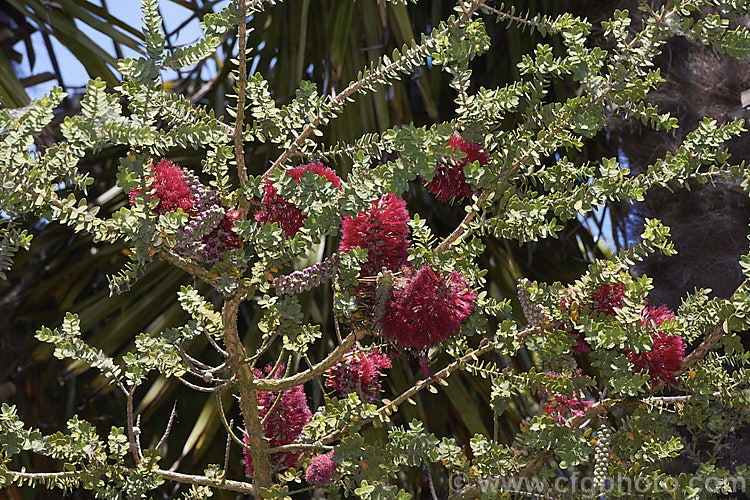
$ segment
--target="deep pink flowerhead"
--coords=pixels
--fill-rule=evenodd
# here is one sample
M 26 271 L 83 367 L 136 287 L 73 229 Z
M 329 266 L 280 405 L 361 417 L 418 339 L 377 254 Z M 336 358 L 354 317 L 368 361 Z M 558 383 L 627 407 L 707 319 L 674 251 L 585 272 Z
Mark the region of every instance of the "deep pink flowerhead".
M 329 452 L 312 458 L 310 463 L 306 471 L 305 478 L 308 483 L 315 486 L 324 486 L 330 483 L 336 471 L 337 464 L 333 460 L 334 451 Z
M 267 176 L 265 180 L 264 194 L 261 202 L 263 209 L 255 213 L 256 220 L 262 224 L 277 222 L 287 236 L 292 237 L 297 233 L 302 226 L 306 217 L 299 208 L 281 196 L 274 186 L 271 177 Z M 341 180 L 334 171 L 320 163 L 313 163 L 294 167 L 286 171 L 286 175 L 291 176 L 299 185 L 304 172 L 312 172 L 327 179 L 334 187 L 339 188 L 341 184 Z
M 180 208 L 188 215 L 187 223 L 175 230 L 173 250 L 183 257 L 205 264 L 213 264 L 223 259 L 227 251 L 242 247 L 242 241 L 233 230 L 233 224 L 238 218 L 238 212 L 224 206 L 217 192 L 211 188 L 204 186 L 194 172 L 180 167 L 166 160 L 162 160 L 158 165 L 150 167 L 153 173 L 147 179 L 150 188 L 156 191 L 150 198 L 158 198 L 159 202 L 153 211 L 158 214 L 174 211 Z M 136 204 L 136 197 L 141 191 L 135 189 L 130 192 L 130 205 Z
M 657 329 L 666 321 L 675 319 L 675 314 L 666 305 L 662 305 L 657 308 L 648 306 L 647 301 L 641 314 L 642 322 L 643 326 L 653 321 Z
M 668 385 L 677 386 L 676 374 L 680 371 L 684 355 L 684 345 L 681 335 L 670 335 L 658 331 L 651 334 L 652 342 L 651 351 L 642 351 L 638 353 L 631 351 L 625 351 L 629 359 L 634 365 L 636 371 L 647 370 L 654 386 Z M 659 328 L 664 322 L 675 318 L 675 314 L 664 305 L 657 308 L 645 307 L 642 313 L 642 322 L 645 326 L 649 322 L 653 322 Z
M 604 315 L 613 316 L 615 313 L 615 308 L 621 308 L 625 290 L 625 283 L 619 282 L 614 285 L 602 284 L 597 291 L 592 294 L 590 304 L 590 310 Z M 591 347 L 586 340 L 583 333 L 578 333 L 577 343 L 572 349 L 575 354 L 580 354 L 591 351 Z
M 368 250 L 368 261 L 362 264 L 361 275 L 366 276 L 376 275 L 384 267 L 391 270 L 397 270 L 407 262 L 409 241 L 408 236 L 410 231 L 408 225 L 409 216 L 405 201 L 390 193 L 371 203 L 370 211 L 360 211 L 356 217 L 346 216 L 342 222 L 342 235 L 339 251 L 347 251 L 355 247 L 359 247 Z
M 156 189 L 155 193 L 149 196 L 150 199 L 159 198 L 159 203 L 155 209 L 157 214 L 174 211 L 180 208 L 186 213 L 190 213 L 194 206 L 194 198 L 189 185 L 184 176 L 183 171 L 180 167 L 163 158 L 156 166 L 150 165 L 153 174 L 147 177 L 147 184 L 150 189 Z M 134 188 L 129 194 L 129 200 L 131 205 L 135 205 L 135 197 L 143 191 Z
M 564 417 L 568 412 L 573 416 L 583 416 L 585 412 L 594 402 L 588 401 L 575 396 L 571 397 L 563 395 L 552 395 L 552 399 L 546 401 L 543 410 L 543 414 L 550 416 L 561 426 L 564 422 Z
M 381 370 L 392 367 L 389 357 L 374 350 L 368 351 L 351 351 L 346 354 L 341 362 L 330 368 L 326 373 L 325 386 L 333 389 L 343 395 L 349 394 L 354 392 L 360 395 L 363 401 L 368 402 L 375 401 L 380 393 L 381 385 L 380 381 L 382 374 Z
M 582 333 L 578 333 L 577 339 L 577 343 L 572 348 L 573 354 L 582 354 L 591 351 L 592 349 L 589 343 L 585 339 L 585 335 Z
M 259 391 L 258 396 L 259 413 L 261 418 L 265 418 L 278 397 L 281 398 L 264 424 L 264 432 L 269 441 L 269 447 L 272 448 L 292 443 L 300 434 L 312 415 L 307 403 L 302 384 L 279 393 Z M 269 455 L 272 468 L 295 466 L 301 452 L 291 453 L 280 452 Z M 252 459 L 249 450 L 243 449 L 245 467 L 248 476 L 253 475 Z M 271 378 L 278 378 L 283 371 L 283 364 L 276 371 Z M 263 379 L 264 373 L 255 368 L 255 376 Z M 270 373 L 272 367 L 268 366 L 265 370 L 265 376 Z M 246 435 L 244 439 L 245 443 L 250 444 Z
M 409 347 L 420 350 L 436 345 L 455 333 L 463 322 L 472 312 L 476 295 L 462 275 L 455 271 L 446 276 L 443 272 L 436 271 L 429 267 L 425 267 L 406 279 L 405 284 L 394 287 L 391 297 L 387 301 L 384 313 L 379 322 L 385 337 L 395 339 L 401 347 Z
M 472 188 L 466 181 L 464 170 L 465 165 L 478 161 L 482 166 L 489 162 L 490 155 L 482 151 L 482 146 L 471 142 L 456 134 L 452 134 L 449 140 L 449 146 L 454 150 L 458 149 L 467 154 L 464 158 L 455 162 L 455 164 L 445 163 L 438 165 L 435 171 L 435 175 L 431 181 L 427 182 L 426 186 L 431 193 L 435 194 L 440 202 L 472 196 Z
M 592 311 L 595 311 L 605 315 L 615 315 L 614 308 L 621 308 L 625 290 L 625 283 L 619 282 L 614 285 L 601 284 L 598 291 L 593 293 L 590 306 Z

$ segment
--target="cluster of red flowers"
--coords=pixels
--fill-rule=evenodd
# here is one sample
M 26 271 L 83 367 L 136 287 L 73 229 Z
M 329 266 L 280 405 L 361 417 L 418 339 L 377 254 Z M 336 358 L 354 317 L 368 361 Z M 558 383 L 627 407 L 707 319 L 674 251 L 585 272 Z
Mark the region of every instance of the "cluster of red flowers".
M 312 458 L 310 463 L 306 471 L 305 478 L 307 482 L 315 486 L 325 486 L 331 481 L 336 471 L 337 463 L 333 461 L 333 457 L 334 451 L 329 452 Z
M 684 347 L 681 335 L 669 335 L 663 332 L 658 331 L 651 334 L 652 340 L 651 350 L 637 353 L 627 350 L 626 354 L 637 371 L 648 371 L 654 385 L 677 385 L 675 374 L 680 370 L 680 366 L 684 357 Z M 609 316 L 614 316 L 616 308 L 621 308 L 624 299 L 625 287 L 624 283 L 620 282 L 614 285 L 603 284 L 591 295 L 590 310 Z M 654 327 L 659 328 L 664 322 L 675 318 L 674 313 L 663 305 L 657 308 L 650 307 L 646 304 L 641 314 L 643 326 L 652 323 Z M 577 345 L 573 346 L 573 352 L 577 354 L 590 351 L 591 347 L 586 341 L 582 333 L 578 333 Z
M 552 399 L 546 401 L 543 411 L 544 414 L 552 417 L 561 426 L 564 422 L 564 415 L 568 412 L 574 416 L 583 416 L 587 408 L 591 406 L 594 402 L 585 400 L 575 396 L 571 397 L 563 395 L 552 395 Z
M 625 290 L 625 286 L 623 282 L 619 282 L 614 285 L 602 284 L 598 290 L 592 294 L 590 307 L 592 311 L 611 316 L 615 314 L 615 308 L 621 308 Z
M 211 264 L 221 260 L 226 252 L 233 249 L 241 248 L 242 242 L 233 230 L 234 223 L 238 218 L 238 213 L 224 206 L 216 192 L 201 184 L 196 175 L 162 158 L 156 166 L 150 165 L 152 173 L 147 179 L 148 188 L 155 191 L 148 198 L 159 200 L 154 210 L 157 215 L 181 209 L 188 215 L 188 222 L 184 227 L 178 228 L 175 240 L 175 251 L 184 257 Z M 134 188 L 129 194 L 130 205 L 135 205 L 138 196 L 142 191 Z
M 343 395 L 357 393 L 366 402 L 376 401 L 381 389 L 380 381 L 382 374 L 381 370 L 392 367 L 389 357 L 374 350 L 368 351 L 350 351 L 345 355 L 343 360 L 328 370 L 325 375 L 326 377 L 325 386 L 333 389 Z
M 480 165 L 484 165 L 488 162 L 490 157 L 487 153 L 482 151 L 482 146 L 471 142 L 456 134 L 452 134 L 449 140 L 449 146 L 454 150 L 459 150 L 467 154 L 464 158 L 454 163 L 444 163 L 437 166 L 433 180 L 426 183 L 427 190 L 436 195 L 437 199 L 442 202 L 472 196 L 472 189 L 465 179 L 464 168 L 467 164 L 478 161 Z
M 194 198 L 189 186 L 184 176 L 183 170 L 178 166 L 163 158 L 156 166 L 152 165 L 149 167 L 153 173 L 149 178 L 149 189 L 155 189 L 155 193 L 149 196 L 150 199 L 157 198 L 159 202 L 154 211 L 158 214 L 174 211 L 180 208 L 186 213 L 190 213 L 193 209 L 194 205 Z M 131 205 L 135 205 L 136 200 L 136 196 L 143 191 L 134 189 L 129 194 L 129 200 Z
M 264 426 L 264 432 L 270 448 L 290 444 L 296 440 L 312 415 L 307 403 L 303 387 L 299 385 L 279 393 L 262 391 L 258 392 L 258 402 L 260 418 L 265 419 Z M 284 467 L 295 467 L 301 452 L 291 453 L 278 452 L 270 455 L 269 459 L 273 468 Z M 249 450 L 243 449 L 246 472 L 250 477 L 253 473 L 252 458 Z M 272 374 L 270 378 L 278 378 L 283 371 L 283 364 Z M 264 373 L 256 368 L 255 373 L 256 378 L 263 378 Z M 269 365 L 264 372 L 267 377 L 272 369 Z M 250 444 L 246 435 L 243 441 Z
M 395 286 L 386 304 L 385 311 L 379 321 L 384 337 L 395 339 L 399 345 L 420 350 L 436 345 L 455 333 L 472 312 L 476 295 L 462 275 L 455 271 L 446 276 L 443 272 L 434 270 L 430 267 L 425 267 L 413 274 L 410 270 L 406 270 L 406 277 Z
M 368 250 L 368 260 L 360 267 L 363 275 L 375 275 L 384 268 L 395 271 L 402 270 L 405 276 L 398 278 L 385 304 L 385 310 L 378 320 L 384 336 L 396 340 L 400 346 L 422 350 L 435 345 L 455 333 L 472 311 L 476 294 L 472 291 L 464 277 L 457 272 L 446 274 L 428 267 L 415 272 L 408 264 L 409 229 L 408 225 L 409 215 L 404 201 L 391 194 L 387 194 L 372 203 L 369 211 L 360 211 L 356 217 L 346 217 L 342 224 L 342 236 L 339 251 L 347 251 L 358 246 Z M 370 290 L 359 288 L 358 293 Z
M 293 237 L 303 225 L 306 217 L 299 208 L 281 196 L 275 187 L 271 176 L 266 176 L 263 197 L 261 202 L 263 209 L 255 213 L 256 220 L 262 224 L 277 222 L 288 237 Z M 291 176 L 299 185 L 304 172 L 312 172 L 321 177 L 325 177 L 327 181 L 337 188 L 341 186 L 341 180 L 335 172 L 321 163 L 312 163 L 294 167 L 286 171 L 285 174 Z
M 614 316 L 615 312 L 615 308 L 621 308 L 624 297 L 625 287 L 624 283 L 620 282 L 614 285 L 602 284 L 598 290 L 592 294 L 589 306 L 591 310 L 604 315 L 610 316 Z M 577 343 L 572 349 L 575 354 L 580 354 L 591 351 L 591 347 L 585 339 L 583 333 L 578 333 Z M 563 308 L 567 305 L 563 303 Z
M 407 263 L 407 250 L 410 243 L 408 236 L 410 231 L 408 225 L 409 217 L 405 201 L 390 193 L 372 202 L 369 211 L 360 211 L 356 217 L 346 216 L 342 222 L 342 235 L 339 250 L 346 251 L 358 247 L 368 250 L 368 261 L 362 264 L 361 273 L 368 276 L 376 275 L 384 267 L 391 270 L 397 270 Z
M 628 358 L 633 364 L 637 371 L 647 370 L 654 385 L 678 385 L 675 374 L 680 370 L 684 355 L 684 347 L 682 337 L 678 335 L 669 335 L 660 331 L 651 334 L 652 342 L 652 347 L 650 351 L 642 351 L 638 353 L 626 350 Z M 674 313 L 663 305 L 657 308 L 646 306 L 642 313 L 642 324 L 652 322 L 656 328 L 660 327 L 665 321 L 675 319 Z

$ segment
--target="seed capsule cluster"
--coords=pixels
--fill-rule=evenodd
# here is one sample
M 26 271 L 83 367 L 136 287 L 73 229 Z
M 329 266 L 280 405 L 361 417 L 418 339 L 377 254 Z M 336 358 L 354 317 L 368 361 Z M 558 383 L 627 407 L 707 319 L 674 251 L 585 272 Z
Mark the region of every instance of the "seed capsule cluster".
M 187 224 L 178 230 L 175 247 L 178 253 L 193 260 L 213 264 L 221 260 L 227 251 L 241 246 L 239 239 L 232 230 L 233 223 L 237 218 L 235 212 L 224 207 L 217 192 L 203 185 L 198 178 L 192 171 L 184 169 L 183 174 L 193 196 L 194 204 L 190 219 Z
M 597 498 L 603 498 L 605 493 L 604 489 L 606 485 L 606 477 L 610 455 L 610 451 L 609 447 L 610 443 L 611 433 L 609 429 L 606 425 L 602 425 L 598 433 L 597 442 L 594 453 L 593 491 L 595 492 Z
M 325 282 L 333 277 L 336 271 L 338 260 L 338 254 L 334 253 L 333 255 L 318 263 L 305 269 L 296 271 L 287 275 L 277 277 L 273 282 L 278 294 L 292 295 L 304 292 L 309 291 Z
M 540 306 L 531 302 L 528 292 L 528 287 L 530 286 L 530 282 L 526 279 L 520 279 L 517 284 L 517 291 L 522 310 L 530 326 L 539 326 L 546 318 L 546 317 Z

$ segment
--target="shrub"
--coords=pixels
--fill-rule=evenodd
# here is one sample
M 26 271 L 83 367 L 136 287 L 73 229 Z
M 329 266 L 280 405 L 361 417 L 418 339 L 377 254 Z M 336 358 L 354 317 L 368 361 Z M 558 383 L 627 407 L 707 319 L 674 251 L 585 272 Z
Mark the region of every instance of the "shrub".
M 581 164 L 574 159 L 587 140 L 606 129 L 608 117 L 633 118 L 664 134 L 679 124 L 645 99 L 662 80 L 654 60 L 669 37 L 682 36 L 738 58 L 750 56 L 750 34 L 728 23 L 748 11 L 740 2 L 727 2 L 706 14 L 707 1 L 683 0 L 644 6 L 643 23 L 634 29 L 630 12 L 617 10 L 600 27 L 570 15 L 525 17 L 492 2 L 459 0 L 455 13 L 419 39 L 361 71 L 359 78 L 334 95 L 319 95 L 314 85 L 303 82 L 294 102 L 278 107 L 260 75 L 247 76 L 246 20 L 272 2 L 240 0 L 204 21 L 205 38 L 192 45 L 167 51 L 155 0 L 142 0 L 148 57 L 121 59 L 122 85 L 110 90 L 100 79 L 88 82 L 80 115 L 65 118 L 60 127 L 64 140 L 45 150 L 34 149 L 34 137 L 49 125 L 64 93 L 57 88 L 25 109 L 0 111 L 3 228 L 0 271 L 8 271 L 14 253 L 31 243 L 30 233 L 18 229 L 21 217 L 40 217 L 65 224 L 102 242 L 128 241 L 133 261 L 109 281 L 112 294 L 125 292 L 157 258 L 181 269 L 221 296 L 220 310 L 195 286 L 184 286 L 176 299 L 192 318 L 182 326 L 135 338 L 134 349 L 118 360 L 83 341 L 78 315 L 69 313 L 60 327 L 39 329 L 37 339 L 54 345 L 57 358 L 81 361 L 101 371 L 126 399 L 125 425 L 105 431 L 75 417 L 65 431 L 47 435 L 25 426 L 15 407 L 3 404 L 0 414 L 0 484 L 38 484 L 61 489 L 84 488 L 106 498 L 144 496 L 167 480 L 192 485 L 188 498 L 208 497 L 211 488 L 280 499 L 312 486 L 366 498 L 408 498 L 411 492 L 399 480 L 399 471 L 415 467 L 457 499 L 530 489 L 539 494 L 559 488 L 559 479 L 582 473 L 593 480 L 586 494 L 614 496 L 629 493 L 611 478 L 650 479 L 646 496 L 710 496 L 710 482 L 724 492 L 750 475 L 746 465 L 725 469 L 711 456 L 692 472 L 671 476 L 662 465 L 685 449 L 685 438 L 748 424 L 747 355 L 737 334 L 748 327 L 750 304 L 744 282 L 730 299 L 711 298 L 705 289 L 688 294 L 675 314 L 647 303 L 651 279 L 631 274 L 630 266 L 651 253 L 675 254 L 666 226 L 647 219 L 639 242 L 605 260 L 596 260 L 574 284 L 520 282 L 519 295 L 527 318 L 513 317 L 509 299 L 492 296 L 476 258 L 485 250 L 484 235 L 526 242 L 557 237 L 564 224 L 611 201 L 636 202 L 653 187 L 683 188 L 690 182 L 735 182 L 748 189 L 746 165 L 733 165 L 722 144 L 744 132 L 742 121 L 703 120 L 678 148 L 636 175 L 612 158 Z M 140 435 L 156 433 L 150 422 L 136 423 L 133 407 L 151 374 L 159 372 L 201 392 L 236 394 L 244 421 L 238 427 L 226 422 L 220 396 L 216 398 L 228 437 L 243 450 L 248 478 L 229 478 L 219 464 L 199 476 L 173 471 L 161 463 L 160 444 L 143 449 Z M 383 87 L 429 61 L 449 74 L 456 94 L 454 118 L 425 128 L 407 124 L 342 145 L 325 145 L 316 137 L 350 100 Z M 494 414 L 494 435 L 476 434 L 466 441 L 430 433 L 418 419 L 400 427 L 391 421 L 420 391 L 440 392 L 458 369 L 491 381 L 487 404 Z M 158 81 L 161 69 L 184 67 L 211 56 L 223 32 L 238 29 L 235 120 L 231 124 L 165 89 Z M 490 49 L 484 23 L 495 21 L 533 30 L 551 39 L 522 58 L 519 81 L 503 87 L 472 91 L 471 60 Z M 91 180 L 75 167 L 82 156 L 107 144 L 123 145 L 128 152 L 118 161 L 117 186 L 130 195 L 130 204 L 104 218 L 79 195 L 57 196 L 61 181 L 83 194 Z M 409 214 L 404 199 L 409 186 L 422 185 L 465 217 L 446 238 L 437 238 L 419 214 Z M 299 295 L 322 285 L 332 289 L 333 326 L 304 323 Z M 238 330 L 238 305 L 253 299 L 258 307 L 259 350 L 249 353 Z M 409 359 L 418 358 L 424 373 L 400 394 L 390 394 L 385 369 Z M 244 159 L 244 143 L 264 142 L 275 155 L 263 175 L 249 176 Z M 342 234 L 339 249 L 319 264 L 294 272 L 294 263 L 317 250 L 323 238 Z M 194 173 L 168 159 L 175 145 L 207 151 L 201 172 Z M 184 350 L 203 336 L 223 360 L 216 367 L 192 358 Z M 17 457 L 32 452 L 61 461 L 59 471 L 26 471 Z M 325 405 L 313 413 L 307 405 L 305 388 L 326 375 Z M 574 81 L 581 92 L 559 103 L 548 98 L 548 88 L 557 80 Z M 521 371 L 500 365 L 501 356 L 515 356 L 522 348 L 533 354 L 536 367 Z M 499 419 L 512 413 L 519 423 L 509 443 L 498 438 Z M 348 175 L 333 172 L 337 161 L 352 163 Z M 257 368 L 268 353 L 276 353 L 265 372 Z M 742 257 L 743 272 L 750 277 L 750 256 Z M 323 346 L 326 355 L 315 359 L 311 346 Z M 592 42 L 595 28 L 604 46 Z

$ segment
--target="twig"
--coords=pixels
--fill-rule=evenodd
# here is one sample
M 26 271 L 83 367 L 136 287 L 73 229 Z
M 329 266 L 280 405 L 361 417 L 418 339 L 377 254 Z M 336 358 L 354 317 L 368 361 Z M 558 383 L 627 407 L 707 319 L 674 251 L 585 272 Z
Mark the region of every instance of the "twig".
M 136 387 L 137 386 L 132 386 L 128 391 L 126 395 L 127 428 L 129 444 L 130 449 L 135 461 L 136 465 L 140 462 L 140 457 L 137 450 L 138 446 L 136 440 L 136 431 L 133 424 L 133 397 Z M 141 432 L 139 428 L 137 432 Z
M 248 176 L 245 164 L 243 134 L 245 111 L 245 103 L 247 82 L 246 53 L 247 29 L 246 24 L 247 16 L 245 0 L 238 0 L 237 5 L 241 12 L 238 28 L 238 64 L 237 101 L 236 117 L 233 132 L 236 164 L 240 185 L 244 188 L 248 181 Z M 245 202 L 240 204 L 239 210 L 239 219 L 244 221 L 250 208 L 249 204 Z
M 136 415 L 136 425 L 135 430 L 138 432 L 134 432 L 136 440 L 138 456 L 142 459 L 143 455 L 140 437 L 142 432 L 141 431 L 141 414 Z
M 404 402 L 423 389 L 449 376 L 469 360 L 474 359 L 488 352 L 493 350 L 497 347 L 496 343 L 485 338 L 480 344 L 480 346 L 457 359 L 436 373 L 431 377 L 419 380 L 416 384 L 393 400 L 383 405 L 378 411 L 378 416 L 383 417 L 388 415 Z
M 695 350 L 685 357 L 681 365 L 681 373 L 685 372 L 699 361 L 704 358 L 707 353 L 716 345 L 723 335 L 723 324 L 718 324 L 709 335 Z M 731 301 L 736 298 L 739 293 L 745 290 L 750 280 L 746 279 L 741 283 L 728 300 Z
M 427 470 L 427 474 L 428 484 L 432 498 L 432 500 L 438 500 L 434 485 L 432 469 L 431 464 L 428 462 L 424 465 Z
M 341 360 L 344 355 L 355 342 L 363 337 L 367 331 L 365 330 L 359 330 L 349 334 L 337 348 L 333 351 L 323 360 L 312 368 L 289 377 L 278 379 L 257 379 L 254 383 L 254 388 L 257 390 L 279 392 L 302 384 L 323 373 L 329 368 Z
M 335 331 L 337 338 L 339 344 L 343 343 L 340 328 L 338 317 L 335 313 L 333 316 L 334 322 Z
M 269 449 L 269 453 L 277 453 L 282 452 L 289 453 L 301 451 L 330 451 L 335 448 L 332 446 L 326 445 L 319 441 L 312 443 L 294 443 L 283 445 Z
M 210 345 L 220 354 L 225 358 L 229 358 L 229 354 L 223 349 L 217 343 L 206 329 L 204 329 L 204 333 Z
M 224 471 L 224 475 L 226 476 L 228 470 L 228 466 L 231 444 L 232 440 L 229 434 L 227 436 L 225 448 L 225 452 Z M 234 421 L 233 418 L 229 423 L 229 428 L 233 427 Z
M 171 430 L 176 413 L 176 401 L 175 401 L 164 433 L 161 438 L 157 444 L 155 449 L 158 451 L 161 447 L 167 438 Z
M 220 393 L 216 393 L 217 399 L 217 404 L 221 421 L 227 431 L 229 437 L 236 443 L 244 449 L 250 450 L 250 446 L 245 443 L 233 432 L 232 427 L 233 422 L 228 424 L 221 399 Z
M 265 426 L 272 413 L 275 411 L 283 397 L 283 393 L 278 393 L 274 399 L 273 403 L 271 405 L 268 409 L 265 414 L 261 419 L 261 423 Z M 289 366 L 287 365 L 285 369 L 284 375 L 286 376 L 289 372 Z M 274 368 L 269 375 L 272 376 L 275 372 Z
M 177 377 L 184 385 L 194 390 L 207 393 L 216 392 L 221 390 L 227 387 L 232 384 L 236 381 L 235 376 L 225 381 L 221 384 L 217 386 L 209 387 L 200 386 L 192 383 L 188 381 L 181 377 Z
M 249 364 L 252 367 L 254 367 L 258 359 L 269 349 L 273 342 L 278 336 L 278 332 L 274 331 L 270 338 L 262 345 L 260 347 L 252 357 L 246 359 L 245 362 Z
M 218 489 L 236 492 L 251 495 L 257 495 L 257 490 L 253 484 L 225 479 L 218 481 L 205 476 L 189 475 L 161 469 L 157 469 L 152 472 L 163 478 L 180 483 L 190 484 L 213 487 Z M 22 481 L 52 481 L 60 479 L 72 479 L 86 477 L 90 477 L 93 472 L 99 472 L 104 473 L 108 471 L 104 468 L 98 468 L 76 471 L 54 472 L 32 472 L 5 470 L 6 473 Z M 132 468 L 119 466 L 115 466 L 119 470 L 127 474 L 134 474 L 138 471 Z

